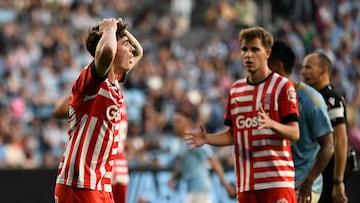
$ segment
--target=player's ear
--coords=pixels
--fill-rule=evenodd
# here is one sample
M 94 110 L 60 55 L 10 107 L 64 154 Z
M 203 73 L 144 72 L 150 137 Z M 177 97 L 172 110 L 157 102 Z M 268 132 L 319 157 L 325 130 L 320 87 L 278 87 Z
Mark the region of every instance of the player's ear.
M 268 58 L 270 57 L 271 51 L 271 47 L 270 49 L 266 49 L 266 53 Z

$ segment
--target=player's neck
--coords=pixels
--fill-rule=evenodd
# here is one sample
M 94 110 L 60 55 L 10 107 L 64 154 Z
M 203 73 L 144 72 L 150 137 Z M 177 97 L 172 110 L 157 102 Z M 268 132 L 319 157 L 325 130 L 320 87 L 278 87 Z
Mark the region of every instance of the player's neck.
M 271 70 L 266 66 L 267 67 L 262 70 L 257 71 L 252 73 L 249 73 L 249 82 L 253 83 L 254 84 L 264 81 L 271 73 Z
M 321 90 L 328 86 L 330 83 L 330 81 L 328 79 L 324 78 L 321 80 L 316 84 L 315 84 L 314 88 L 318 90 Z

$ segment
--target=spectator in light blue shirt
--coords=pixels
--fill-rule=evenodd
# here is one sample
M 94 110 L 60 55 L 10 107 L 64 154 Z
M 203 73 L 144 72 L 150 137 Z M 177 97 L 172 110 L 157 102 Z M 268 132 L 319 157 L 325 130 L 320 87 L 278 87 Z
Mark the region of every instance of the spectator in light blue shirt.
M 176 167 L 173 175 L 169 182 L 169 187 L 175 187 L 180 177 L 186 184 L 187 190 L 186 203 L 211 203 L 212 192 L 212 182 L 210 174 L 211 167 L 219 177 L 221 183 L 225 188 L 229 195 L 234 196 L 236 193 L 234 188 L 225 180 L 224 171 L 219 161 L 214 155 L 210 146 L 209 145 L 205 145 L 199 148 L 193 150 L 189 150 L 189 146 L 184 142 L 182 142 L 180 157 L 179 158 L 180 164 Z M 185 130 L 193 129 L 197 126 L 198 113 L 197 109 L 188 102 L 179 105 L 179 106 L 173 122 L 174 133 L 183 138 L 185 135 Z

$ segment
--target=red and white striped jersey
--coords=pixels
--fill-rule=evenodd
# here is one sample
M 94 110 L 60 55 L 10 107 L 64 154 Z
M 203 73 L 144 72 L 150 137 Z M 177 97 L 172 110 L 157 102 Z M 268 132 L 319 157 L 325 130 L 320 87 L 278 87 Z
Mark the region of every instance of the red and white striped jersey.
M 235 168 L 238 191 L 240 192 L 273 188 L 294 188 L 294 167 L 290 145 L 290 141 L 282 138 L 270 129 L 258 129 L 258 111 L 261 104 L 265 111 L 273 120 L 283 123 L 298 120 L 298 108 L 296 92 L 292 83 L 287 79 L 275 73 L 271 73 L 263 82 L 256 84 L 249 84 L 246 78 L 236 81 L 232 86 L 229 93 L 225 122 L 233 128 L 234 137 L 235 163 Z
M 128 168 L 126 156 L 125 152 L 125 148 L 127 133 L 128 125 L 127 114 L 125 106 L 125 103 L 123 103 L 121 108 L 124 109 L 120 112 L 122 113 L 121 117 L 120 126 L 118 130 L 119 136 L 118 152 L 114 160 L 113 175 L 112 185 L 113 184 L 115 184 L 119 183 L 124 184 L 128 184 L 129 180 Z
M 69 142 L 61 159 L 58 170 L 57 183 L 81 188 L 106 191 L 111 193 L 111 182 L 114 158 L 118 151 L 119 131 L 121 127 L 121 116 L 124 109 L 124 99 L 119 85 L 117 81 L 113 84 L 106 78 L 100 79 L 96 77 L 94 63 L 84 68 L 72 87 L 72 96 L 70 101 L 69 120 Z

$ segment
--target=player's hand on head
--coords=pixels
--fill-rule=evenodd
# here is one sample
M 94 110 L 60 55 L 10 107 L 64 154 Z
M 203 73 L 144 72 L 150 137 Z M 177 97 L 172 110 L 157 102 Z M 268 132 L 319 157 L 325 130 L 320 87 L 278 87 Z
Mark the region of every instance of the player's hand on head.
M 99 25 L 99 31 L 102 32 L 106 29 L 111 28 L 115 29 L 116 31 L 117 27 L 117 24 L 118 20 L 114 18 L 106 18 L 102 20 Z

